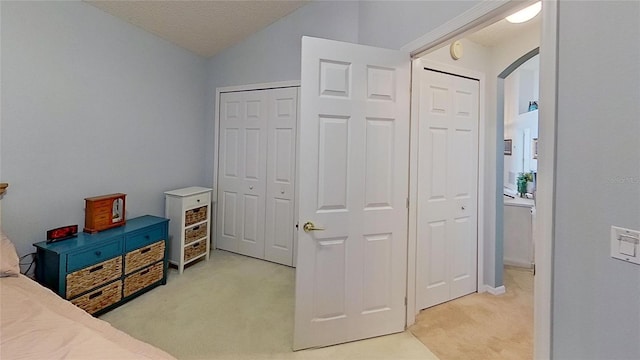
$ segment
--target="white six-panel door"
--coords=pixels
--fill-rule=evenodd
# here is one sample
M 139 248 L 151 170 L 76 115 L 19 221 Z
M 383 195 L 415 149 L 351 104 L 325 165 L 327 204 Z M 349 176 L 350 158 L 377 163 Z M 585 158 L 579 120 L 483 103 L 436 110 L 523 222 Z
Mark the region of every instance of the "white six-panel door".
M 299 170 L 299 217 L 294 349 L 323 346 L 403 331 L 405 320 L 408 171 L 409 135 L 409 57 L 407 53 L 320 39 L 304 37 L 302 44 L 302 71 Z M 319 229 L 307 232 L 303 229 L 306 222 L 311 222 Z
M 293 261 L 295 158 L 297 110 L 297 88 L 275 89 L 222 93 L 220 100 L 220 141 L 218 197 L 217 247 L 226 250 L 291 266 Z
M 417 249 L 416 300 L 419 310 L 477 291 L 477 211 L 479 88 L 479 81 L 426 69 L 421 74 L 420 91 L 418 149 Z

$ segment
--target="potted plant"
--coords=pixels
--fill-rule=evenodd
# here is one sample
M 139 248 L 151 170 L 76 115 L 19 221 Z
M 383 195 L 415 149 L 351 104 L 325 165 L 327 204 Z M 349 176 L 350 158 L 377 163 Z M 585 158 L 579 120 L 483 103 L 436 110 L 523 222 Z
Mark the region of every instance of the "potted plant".
M 517 180 L 517 189 L 520 197 L 525 197 L 525 193 L 533 193 L 533 181 L 534 179 L 533 172 L 528 172 L 526 173 L 519 173 Z

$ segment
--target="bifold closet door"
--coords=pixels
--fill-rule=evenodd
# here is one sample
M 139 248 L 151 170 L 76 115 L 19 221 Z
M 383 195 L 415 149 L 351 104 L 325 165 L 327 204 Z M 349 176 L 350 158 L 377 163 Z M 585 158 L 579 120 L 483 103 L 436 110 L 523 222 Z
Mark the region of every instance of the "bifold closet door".
M 296 133 L 298 88 L 283 88 L 277 89 L 223 93 L 220 99 L 220 135 L 217 228 L 217 248 L 292 266 L 293 262 L 294 216 Z
M 264 258 L 266 176 L 267 144 L 268 91 L 248 91 L 246 92 L 222 93 L 220 101 L 220 133 L 219 162 L 217 248 L 259 258 Z
M 269 91 L 268 147 L 267 158 L 267 177 L 265 259 L 271 261 L 289 266 L 293 266 L 294 220 L 295 213 L 294 204 L 295 185 L 296 137 L 297 107 L 298 88 L 282 88 Z
M 478 191 L 477 187 L 478 171 L 479 81 L 477 80 L 431 70 L 425 68 L 421 76 L 418 144 L 419 152 L 418 158 L 417 237 L 417 248 L 416 299 L 419 309 L 430 307 L 477 291 Z

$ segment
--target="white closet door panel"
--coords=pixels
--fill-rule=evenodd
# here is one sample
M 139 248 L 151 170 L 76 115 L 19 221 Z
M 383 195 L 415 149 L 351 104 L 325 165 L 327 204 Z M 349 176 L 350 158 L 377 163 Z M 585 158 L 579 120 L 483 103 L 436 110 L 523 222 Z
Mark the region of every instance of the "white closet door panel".
M 294 223 L 295 165 L 297 110 L 298 87 L 269 90 L 268 151 L 267 161 L 266 202 L 266 226 L 264 259 L 289 266 L 293 266 L 293 241 L 295 232 Z
M 220 162 L 223 167 L 219 177 L 218 202 L 220 209 L 218 213 L 217 247 L 222 249 L 256 257 L 262 258 L 264 253 L 264 237 L 265 231 L 264 220 L 265 214 L 267 141 L 268 93 L 264 91 L 250 91 L 252 92 L 221 93 L 220 134 Z
M 453 127 L 450 131 L 452 135 L 452 144 L 449 161 L 451 168 L 450 194 L 453 200 L 453 208 L 451 214 L 451 245 L 449 258 L 450 266 L 450 298 L 453 299 L 477 291 L 477 213 L 478 147 L 479 105 L 479 82 L 475 80 L 452 76 L 453 86 Z
M 237 251 L 237 241 L 239 234 L 238 222 L 241 196 L 242 174 L 242 155 L 241 150 L 244 139 L 244 112 L 242 95 L 237 93 L 221 94 L 220 105 L 220 136 L 219 153 L 221 168 L 219 172 L 218 186 L 219 188 L 217 202 L 219 209 L 217 215 L 216 246 L 221 249 L 232 251 Z
M 478 81 L 424 69 L 420 87 L 421 104 L 419 124 L 418 195 L 418 228 L 416 290 L 416 303 L 422 309 L 477 291 L 477 192 L 478 156 L 478 102 L 479 86 Z

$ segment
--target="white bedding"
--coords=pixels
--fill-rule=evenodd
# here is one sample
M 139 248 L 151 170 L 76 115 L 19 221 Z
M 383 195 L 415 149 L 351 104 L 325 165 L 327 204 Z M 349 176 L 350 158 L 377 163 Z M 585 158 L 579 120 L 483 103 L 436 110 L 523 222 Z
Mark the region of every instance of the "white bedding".
M 0 277 L 0 359 L 156 359 L 175 359 L 162 350 L 134 338 L 112 327 L 109 323 L 95 318 L 27 277 L 21 275 L 17 277 Z

